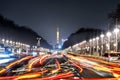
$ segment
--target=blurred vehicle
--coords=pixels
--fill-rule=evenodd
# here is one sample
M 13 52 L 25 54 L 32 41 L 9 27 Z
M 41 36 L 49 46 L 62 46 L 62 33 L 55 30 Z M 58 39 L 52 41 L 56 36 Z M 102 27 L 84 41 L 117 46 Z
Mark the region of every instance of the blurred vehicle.
M 8 46 L 0 46 L 0 66 L 3 66 L 3 64 L 6 64 L 13 61 L 17 59 L 17 55 L 16 57 L 14 53 L 12 53 L 12 48 Z
M 113 61 L 114 63 L 118 63 L 119 68 L 120 66 L 120 55 L 118 59 Z
M 0 58 L 9 58 L 16 57 L 14 53 L 12 52 L 12 48 L 7 46 L 3 47 L 0 47 Z
M 107 53 L 104 53 L 103 57 L 105 57 L 105 60 L 108 61 L 112 62 L 116 61 L 120 59 L 120 52 L 111 52 Z

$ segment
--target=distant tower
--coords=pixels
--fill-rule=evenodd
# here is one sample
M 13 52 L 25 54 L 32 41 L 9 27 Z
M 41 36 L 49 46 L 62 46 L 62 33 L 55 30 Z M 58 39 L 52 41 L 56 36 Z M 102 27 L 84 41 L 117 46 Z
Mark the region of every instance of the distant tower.
M 56 42 L 55 49 L 59 50 L 63 48 L 62 47 L 60 44 L 60 35 L 59 28 L 57 27 L 56 40 Z
M 59 35 L 60 36 L 59 32 L 59 28 L 57 26 L 57 31 L 56 40 L 58 45 L 59 43 L 59 37 L 60 39 Z

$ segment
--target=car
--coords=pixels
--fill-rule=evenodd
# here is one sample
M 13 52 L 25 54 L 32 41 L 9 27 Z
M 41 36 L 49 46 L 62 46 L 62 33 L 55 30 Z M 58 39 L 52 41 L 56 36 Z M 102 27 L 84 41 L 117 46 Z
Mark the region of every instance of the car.
M 120 52 L 106 52 L 108 53 L 104 53 L 103 57 L 105 57 L 105 60 L 111 62 L 112 62 L 116 61 L 120 59 Z

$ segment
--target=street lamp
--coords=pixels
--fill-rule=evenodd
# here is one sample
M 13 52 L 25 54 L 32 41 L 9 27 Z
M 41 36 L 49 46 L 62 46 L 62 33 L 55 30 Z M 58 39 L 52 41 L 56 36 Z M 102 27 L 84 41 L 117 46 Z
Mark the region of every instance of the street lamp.
M 95 38 L 92 39 L 93 43 L 93 55 L 94 53 L 94 44 Z
M 98 54 L 98 43 L 99 37 L 97 37 L 96 36 L 97 46 L 96 49 L 97 47 L 96 51 Z
M 12 42 L 12 45 L 15 46 L 15 42 Z
M 107 32 L 107 34 L 106 34 L 108 38 L 108 51 L 110 51 L 110 40 L 111 32 Z
M 12 47 L 12 41 L 10 39 L 10 44 Z
M 114 29 L 115 37 L 115 42 L 116 46 L 115 44 L 116 48 L 115 50 L 117 53 L 118 47 L 118 42 L 117 38 L 118 40 L 118 35 L 119 29 L 117 28 Z
M 102 34 L 100 35 L 101 39 L 101 57 L 103 53 L 103 42 L 104 34 Z
M 104 34 L 101 34 L 100 37 L 103 38 L 104 36 Z
M 8 45 L 9 41 L 10 40 L 6 40 L 6 44 Z
M 15 42 L 15 46 L 17 47 L 18 46 L 18 42 Z
M 2 39 L 3 44 L 4 44 L 5 40 L 6 39 Z
M 92 40 L 90 38 L 89 43 L 90 43 L 89 46 L 90 47 L 89 50 L 90 48 L 90 53 L 88 54 L 91 54 L 91 44 Z
M 85 55 L 86 53 L 86 48 L 87 44 L 86 46 L 87 41 L 85 39 L 83 42 L 84 50 Z

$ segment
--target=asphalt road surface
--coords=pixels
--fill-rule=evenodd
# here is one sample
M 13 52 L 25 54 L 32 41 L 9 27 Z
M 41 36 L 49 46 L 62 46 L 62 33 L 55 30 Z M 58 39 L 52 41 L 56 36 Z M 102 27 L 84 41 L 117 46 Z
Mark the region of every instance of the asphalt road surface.
M 10 79 L 11 80 L 22 80 L 26 79 L 30 80 L 39 80 L 39 79 L 43 80 L 54 79 L 52 80 L 61 79 L 74 79 L 78 78 L 82 80 L 84 79 L 91 80 L 98 80 L 96 79 L 102 80 L 106 79 L 117 80 L 120 76 L 120 68 L 118 68 L 117 64 L 112 63 L 108 62 L 98 59 L 88 57 L 78 56 L 68 55 L 70 54 L 63 55 L 51 54 L 53 55 L 46 54 L 48 55 L 36 56 L 37 57 L 27 56 L 25 57 L 15 61 L 9 64 L 5 67 L 0 70 L 0 80 Z

